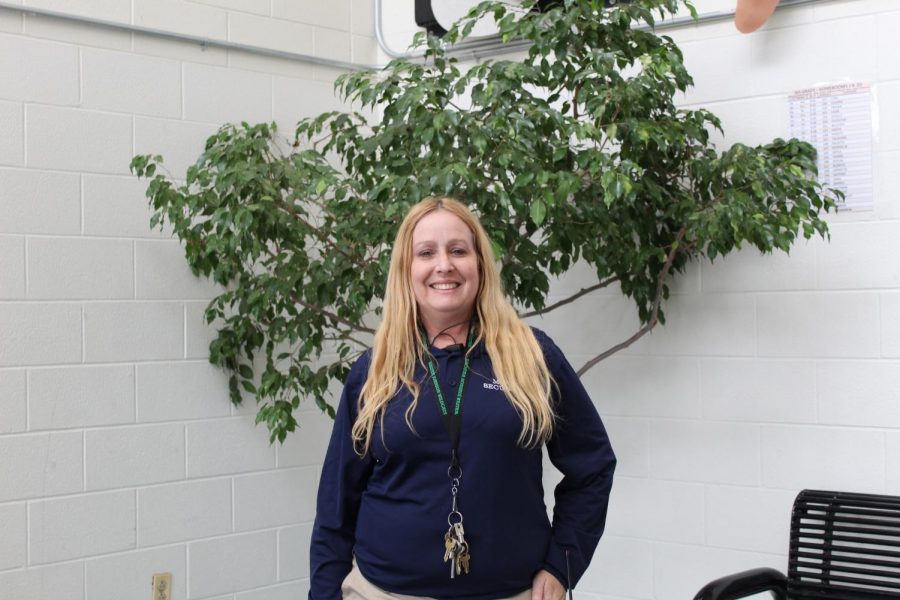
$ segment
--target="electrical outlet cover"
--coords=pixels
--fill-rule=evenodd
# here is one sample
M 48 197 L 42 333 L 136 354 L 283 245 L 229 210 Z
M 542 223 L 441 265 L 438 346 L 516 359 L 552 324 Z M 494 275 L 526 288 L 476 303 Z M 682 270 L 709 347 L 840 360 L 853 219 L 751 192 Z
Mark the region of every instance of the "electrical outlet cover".
M 152 582 L 152 600 L 171 600 L 171 583 L 172 577 L 171 573 L 159 573 L 153 575 Z

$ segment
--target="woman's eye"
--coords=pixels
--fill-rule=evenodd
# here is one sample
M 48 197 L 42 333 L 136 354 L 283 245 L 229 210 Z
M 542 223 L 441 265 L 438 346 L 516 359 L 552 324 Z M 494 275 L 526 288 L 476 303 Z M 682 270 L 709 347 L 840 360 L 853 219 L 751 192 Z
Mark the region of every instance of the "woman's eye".
M 418 256 L 423 257 L 428 257 L 432 255 L 433 254 L 431 250 L 420 250 L 418 254 Z
M 466 250 L 462 248 L 452 249 L 451 253 L 458 256 L 462 256 L 468 253 L 467 252 Z

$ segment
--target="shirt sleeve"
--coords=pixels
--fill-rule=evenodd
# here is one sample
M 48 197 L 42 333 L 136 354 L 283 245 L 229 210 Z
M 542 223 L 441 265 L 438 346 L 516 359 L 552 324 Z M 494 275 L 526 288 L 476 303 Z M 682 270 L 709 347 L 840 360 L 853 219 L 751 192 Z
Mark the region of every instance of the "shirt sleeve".
M 351 368 L 340 399 L 318 487 L 317 510 L 311 537 L 310 558 L 310 585 L 309 600 L 342 600 L 341 584 L 352 568 L 352 553 L 355 541 L 356 519 L 362 495 L 372 470 L 373 461 L 370 453 L 361 458 L 354 450 L 351 434 L 352 427 L 357 415 L 357 400 L 367 374 L 369 360 L 367 352 Z
M 563 479 L 556 487 L 551 539 L 543 566 L 565 585 L 574 588 L 587 568 L 604 529 L 616 460 L 603 424 L 594 405 L 577 375 L 558 347 L 542 332 L 536 331 L 536 337 L 543 348 L 548 365 L 558 387 L 555 409 L 558 417 L 553 436 L 547 444 L 548 455 L 552 463 L 563 475 Z

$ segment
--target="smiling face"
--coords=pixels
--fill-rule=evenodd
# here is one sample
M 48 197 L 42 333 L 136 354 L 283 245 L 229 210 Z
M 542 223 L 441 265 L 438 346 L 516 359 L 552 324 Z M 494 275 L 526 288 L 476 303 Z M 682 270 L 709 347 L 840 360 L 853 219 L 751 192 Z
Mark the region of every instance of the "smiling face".
M 420 315 L 426 323 L 439 328 L 466 321 L 471 317 L 479 290 L 480 278 L 478 260 L 472 233 L 462 219 L 446 210 L 438 209 L 422 217 L 416 225 L 412 234 L 412 254 L 410 270 L 411 283 Z

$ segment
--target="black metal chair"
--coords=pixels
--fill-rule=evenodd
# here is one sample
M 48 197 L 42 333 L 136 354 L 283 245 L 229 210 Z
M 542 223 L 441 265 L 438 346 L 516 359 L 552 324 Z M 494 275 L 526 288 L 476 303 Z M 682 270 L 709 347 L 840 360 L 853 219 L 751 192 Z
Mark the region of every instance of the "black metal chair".
M 837 600 L 853 600 L 900 599 L 900 497 L 881 495 L 805 490 L 798 494 L 792 509 L 788 570 L 787 576 L 771 568 L 754 569 L 720 578 L 707 584 L 695 595 L 695 600 L 732 600 L 768 591 L 778 600 L 822 599 Z

